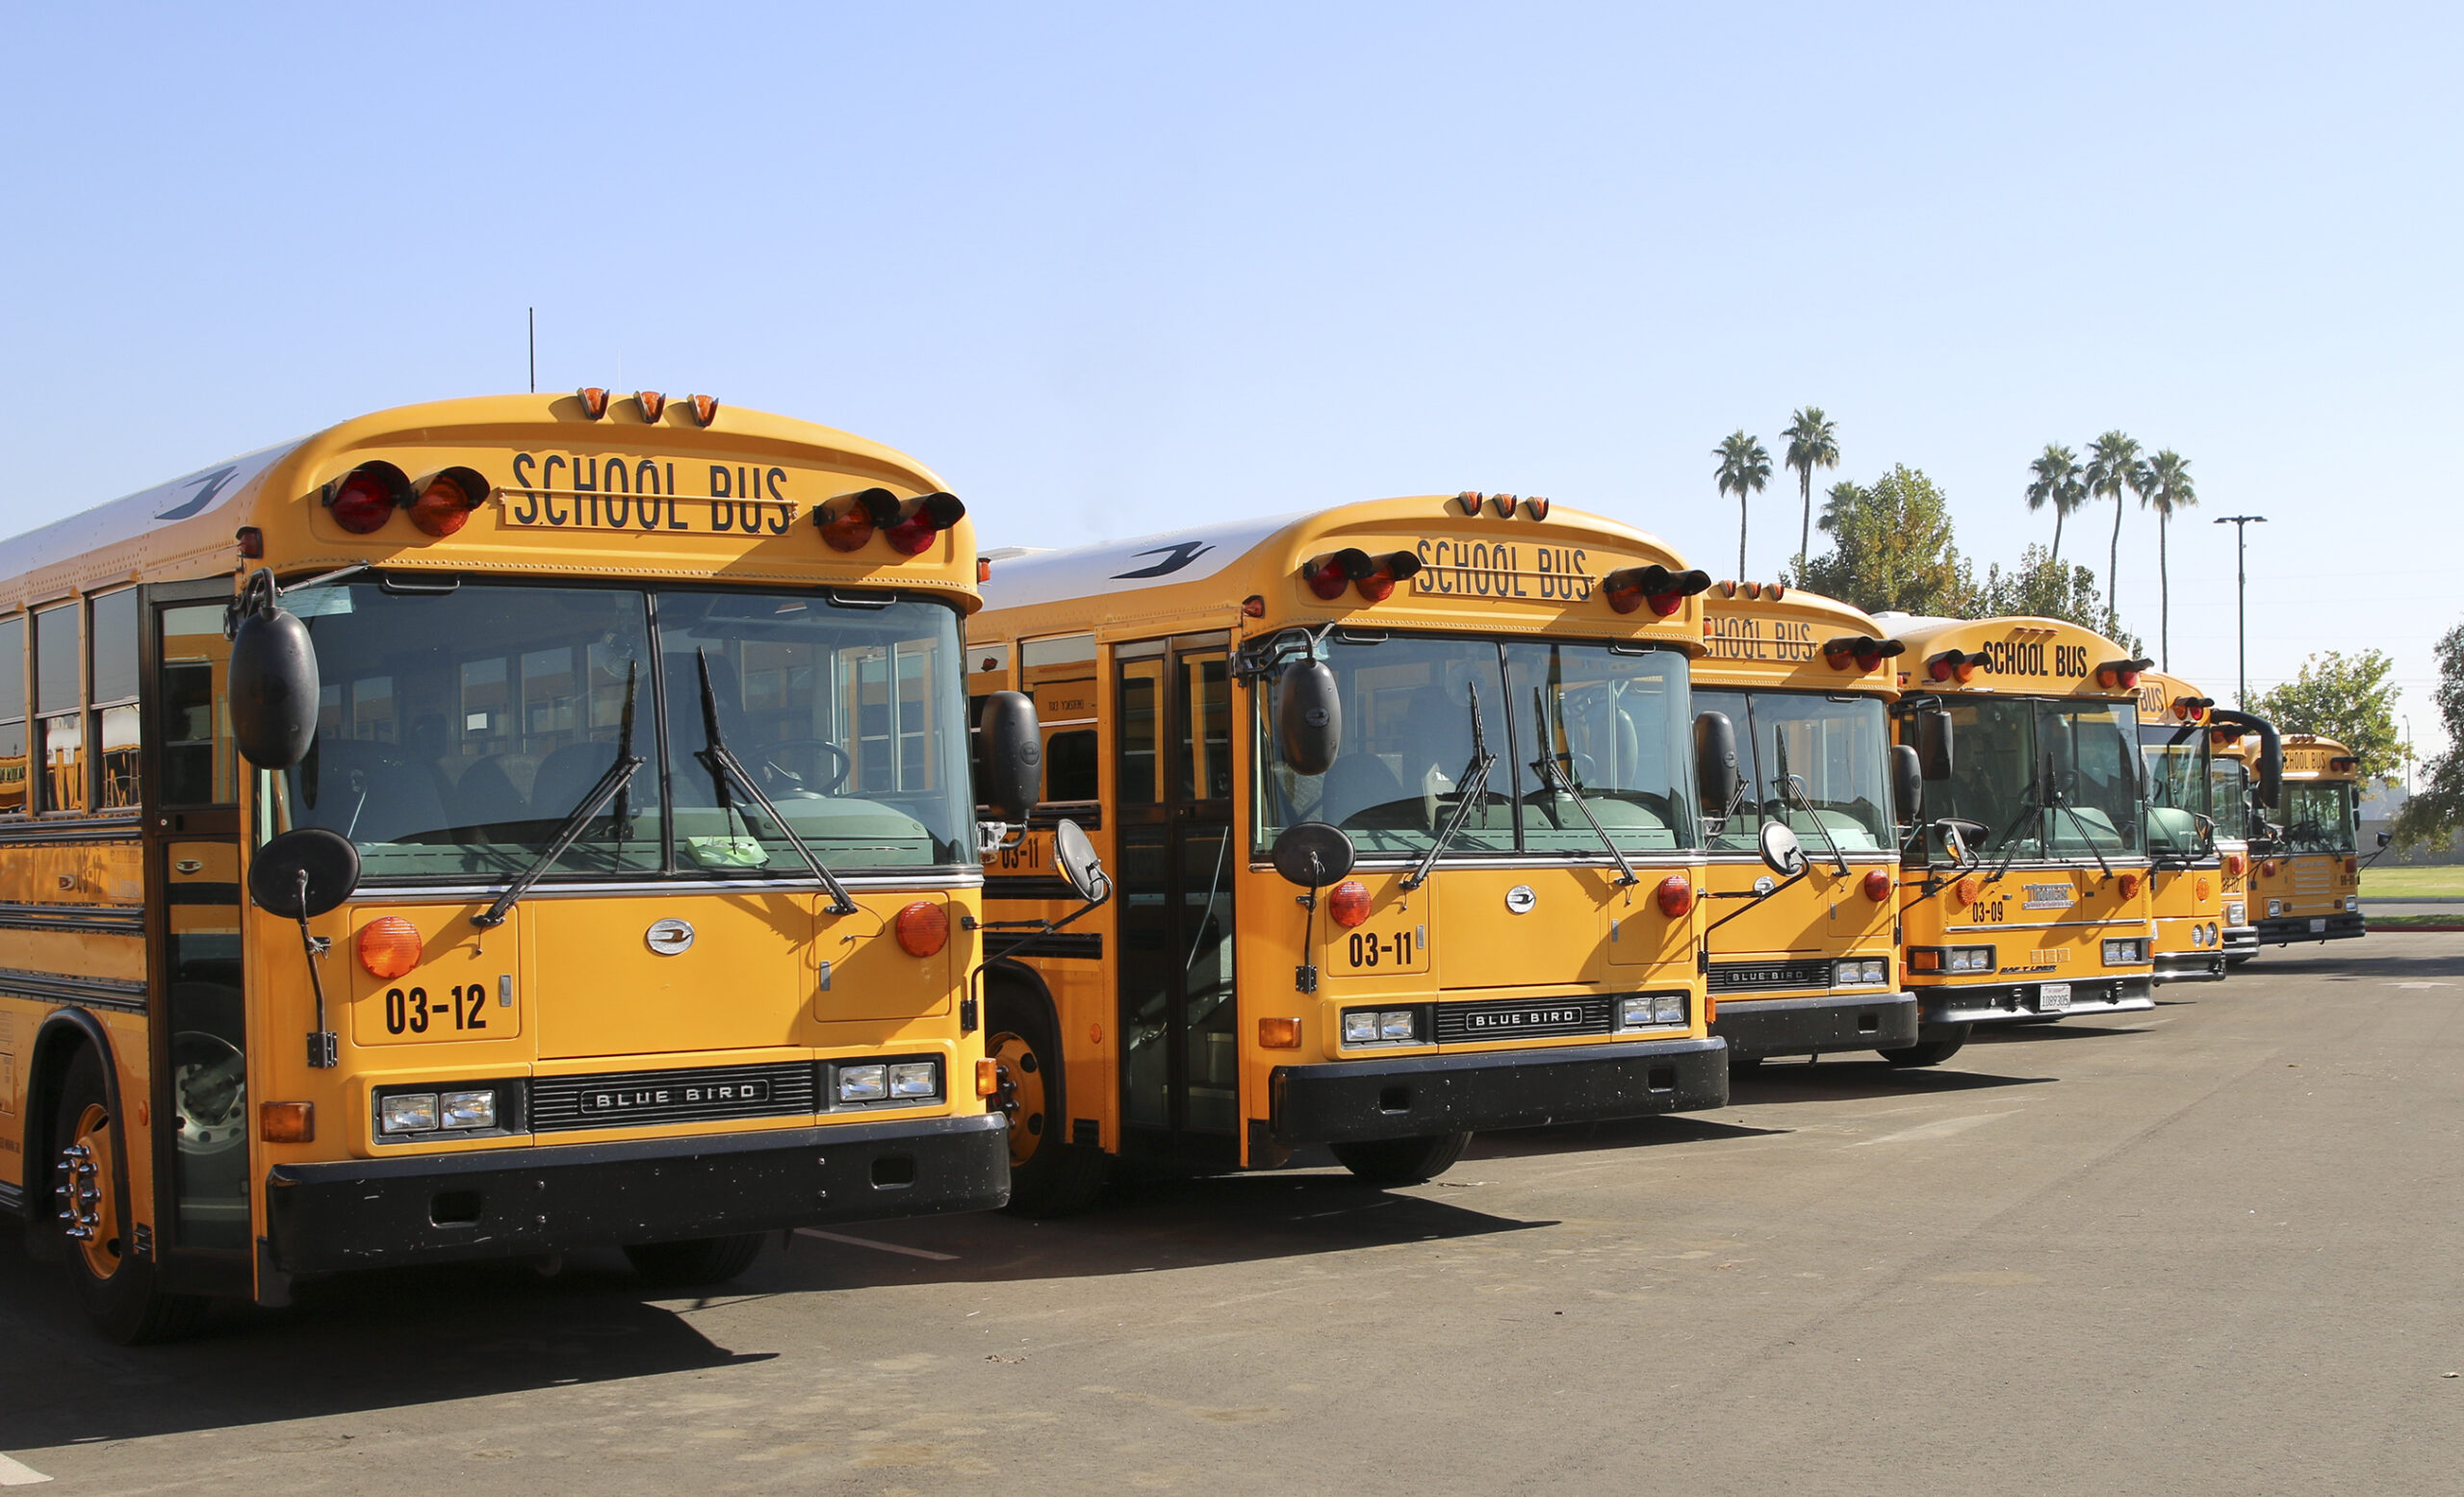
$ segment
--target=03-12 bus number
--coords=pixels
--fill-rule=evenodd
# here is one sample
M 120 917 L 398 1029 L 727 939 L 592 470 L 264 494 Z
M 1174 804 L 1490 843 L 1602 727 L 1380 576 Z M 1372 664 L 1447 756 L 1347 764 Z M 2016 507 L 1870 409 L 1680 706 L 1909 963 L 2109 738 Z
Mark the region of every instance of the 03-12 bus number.
M 1375 968 L 1384 963 L 1399 967 L 1408 965 L 1413 959 L 1415 932 L 1401 929 L 1390 937 L 1381 937 L 1374 932 L 1355 931 L 1348 936 L 1348 963 L 1353 968 Z
M 386 1025 L 390 1035 L 425 1034 L 433 1026 L 441 1030 L 446 1026 L 437 1016 L 449 1015 L 452 1028 L 458 1031 L 486 1029 L 484 1006 L 489 988 L 485 982 L 452 986 L 446 998 L 431 1000 L 425 988 L 390 988 L 385 996 Z

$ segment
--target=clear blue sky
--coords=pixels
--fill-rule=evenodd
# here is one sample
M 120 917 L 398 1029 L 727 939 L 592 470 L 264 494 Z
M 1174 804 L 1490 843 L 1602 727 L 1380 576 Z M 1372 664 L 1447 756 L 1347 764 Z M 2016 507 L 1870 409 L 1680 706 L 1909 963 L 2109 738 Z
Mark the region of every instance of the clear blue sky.
M 987 544 L 1067 542 L 1399 492 L 1506 489 L 1607 511 L 1663 533 L 1717 576 L 1734 570 L 1736 506 L 1714 493 L 1709 448 L 1740 425 L 1773 447 L 1792 406 L 1818 402 L 1838 421 L 1847 477 L 1908 461 L 1944 484 L 1979 570 L 2050 530 L 2020 500 L 2032 454 L 2115 426 L 2190 456 L 2204 504 L 2173 531 L 2173 664 L 2226 696 L 2233 669 L 2231 531 L 2209 517 L 2253 510 L 2252 589 L 2304 603 L 2253 620 L 2253 684 L 2286 677 L 2312 649 L 2393 651 L 2422 743 L 2435 741 L 2430 642 L 2464 614 L 2454 577 L 2459 317 L 2459 13 L 2453 7 L 431 7 L 15 8 L 0 108 L 9 135 L 0 347 L 16 387 L 0 419 L 13 465 L 0 529 L 14 529 L 370 408 L 524 385 L 523 309 L 538 307 L 541 385 L 692 390 L 849 427 L 915 452 L 970 502 Z M 2119 589 L 2127 622 L 2154 642 L 2153 514 L 2131 509 Z M 1750 571 L 1769 577 L 1794 550 L 1797 496 L 1777 481 L 1754 505 Z M 2074 521 L 2065 551 L 2102 565 L 2110 504 Z

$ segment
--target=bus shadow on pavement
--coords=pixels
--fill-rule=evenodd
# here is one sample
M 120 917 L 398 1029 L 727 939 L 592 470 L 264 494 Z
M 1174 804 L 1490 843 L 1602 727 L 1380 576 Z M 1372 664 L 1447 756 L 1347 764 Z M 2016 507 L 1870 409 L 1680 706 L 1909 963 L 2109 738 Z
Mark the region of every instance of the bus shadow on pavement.
M 1960 1069 L 1958 1057 L 1940 1067 L 1903 1068 L 1877 1061 L 1858 1061 L 1834 1058 L 1810 1064 L 1799 1061 L 1769 1062 L 1750 1072 L 1732 1075 L 1732 1100 L 1738 1105 L 1811 1100 L 1853 1100 L 1899 1097 L 1918 1097 L 2054 1083 L 2059 1077 L 2039 1075 L 2019 1076 Z
M 59 1266 L 28 1261 L 11 1233 L 0 1239 L 0 1328 L 15 1349 L 0 1377 L 0 1448 L 11 1451 L 289 1421 L 764 1361 L 773 1354 L 738 1355 L 711 1343 L 686 1316 L 654 1302 L 619 1258 L 548 1280 L 526 1266 L 499 1264 L 372 1272 L 304 1285 L 294 1307 L 271 1312 L 239 1304 L 218 1312 L 201 1335 L 173 1345 L 120 1349 L 91 1332 Z M 316 1433 L 301 1438 L 344 1449 L 344 1435 Z

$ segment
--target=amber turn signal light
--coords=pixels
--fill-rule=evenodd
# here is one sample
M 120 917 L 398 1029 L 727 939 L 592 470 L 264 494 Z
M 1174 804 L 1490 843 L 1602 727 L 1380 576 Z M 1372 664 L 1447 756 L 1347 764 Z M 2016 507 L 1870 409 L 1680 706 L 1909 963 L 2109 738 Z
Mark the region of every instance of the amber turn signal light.
M 1664 916 L 1673 918 L 1686 915 L 1693 906 L 1694 894 L 1689 882 L 1682 875 L 1670 875 L 1659 884 L 1656 890 L 1656 901 Z
M 975 1060 L 975 1093 L 980 1097 L 989 1097 L 997 1095 L 1000 1087 L 1000 1063 L 988 1056 Z
M 1298 1019 L 1267 1017 L 1258 1020 L 1259 1045 L 1263 1049 L 1298 1049 L 1301 1043 L 1301 1022 Z
M 303 1144 L 315 1142 L 314 1103 L 307 1101 L 270 1101 L 260 1104 L 260 1138 L 267 1143 Z
M 1959 879 L 1953 889 L 1954 897 L 1962 905 L 1972 905 L 1981 892 L 1981 882 L 1971 875 Z
M 1862 881 L 1862 890 L 1870 900 L 1879 903 L 1887 898 L 1892 887 L 1892 880 L 1886 869 L 1876 868 L 1868 871 Z
M 2118 874 L 2117 881 L 2120 895 L 2125 899 L 2136 898 L 2140 892 L 2143 883 L 2142 875 L 2135 871 L 2126 870 Z
M 371 975 L 382 981 L 390 981 L 406 974 L 418 965 L 424 944 L 422 936 L 412 922 L 400 916 L 388 916 L 372 920 L 359 930 L 356 944 L 358 959 Z
M 919 958 L 932 956 L 942 950 L 948 939 L 949 921 L 945 907 L 940 902 L 918 900 L 904 907 L 894 918 L 893 925 L 896 938 L 902 948 L 911 955 Z
M 1329 916 L 1336 925 L 1348 929 L 1362 924 L 1371 915 L 1372 898 L 1366 885 L 1357 880 L 1346 879 L 1331 890 L 1327 897 Z

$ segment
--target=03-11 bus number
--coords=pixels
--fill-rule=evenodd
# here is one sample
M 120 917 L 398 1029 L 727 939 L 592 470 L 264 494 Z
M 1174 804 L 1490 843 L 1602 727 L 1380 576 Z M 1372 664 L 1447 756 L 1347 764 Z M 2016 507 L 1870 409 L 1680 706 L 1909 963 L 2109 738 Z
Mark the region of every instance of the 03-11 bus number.
M 425 1034 L 433 1024 L 442 1031 L 444 1024 L 436 1016 L 450 1015 L 452 1028 L 458 1031 L 486 1029 L 484 1006 L 489 988 L 484 982 L 453 986 L 446 998 L 431 1001 L 425 988 L 390 988 L 385 996 L 386 1024 L 389 1034 Z
M 1348 963 L 1353 968 L 1375 968 L 1384 963 L 1399 967 L 1409 965 L 1414 957 L 1415 932 L 1401 929 L 1390 937 L 1382 937 L 1371 931 L 1354 931 L 1348 937 Z

